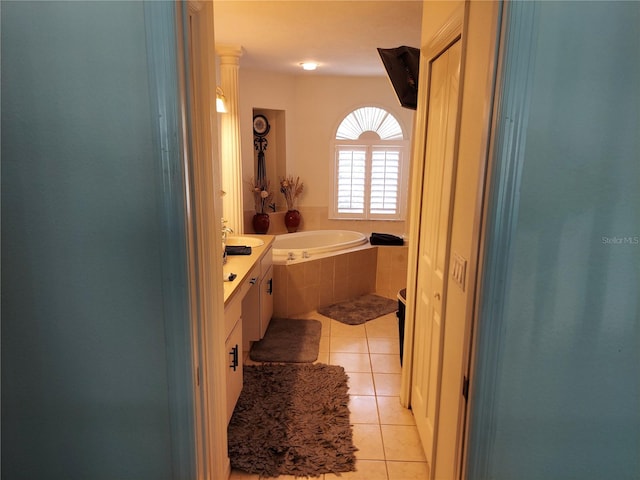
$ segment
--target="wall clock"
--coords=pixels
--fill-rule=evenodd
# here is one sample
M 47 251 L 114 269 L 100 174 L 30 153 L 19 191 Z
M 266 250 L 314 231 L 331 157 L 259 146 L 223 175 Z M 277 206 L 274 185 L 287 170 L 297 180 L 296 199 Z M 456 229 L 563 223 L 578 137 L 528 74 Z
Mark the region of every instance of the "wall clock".
M 253 130 L 255 135 L 259 136 L 263 136 L 267 135 L 270 129 L 270 125 L 267 119 L 264 115 L 259 114 L 254 116 L 253 121 Z

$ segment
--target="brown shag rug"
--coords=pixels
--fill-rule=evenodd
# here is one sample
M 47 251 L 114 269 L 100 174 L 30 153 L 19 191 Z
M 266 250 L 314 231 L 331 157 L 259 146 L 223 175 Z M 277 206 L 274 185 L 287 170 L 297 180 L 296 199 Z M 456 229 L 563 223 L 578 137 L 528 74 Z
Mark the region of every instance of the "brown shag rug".
M 322 474 L 355 471 L 355 449 L 352 439 L 352 430 L 349 420 L 347 375 L 342 367 L 322 364 L 267 364 L 244 367 L 244 386 L 228 427 L 228 449 L 232 468 L 266 477 L 276 477 L 280 475 L 291 475 L 300 477 L 317 476 Z
M 319 320 L 272 318 L 262 340 L 252 343 L 250 351 L 250 359 L 259 362 L 283 362 L 310 363 L 315 361 L 318 356 L 322 325 Z
M 333 304 L 323 307 L 317 309 L 318 313 L 346 324 L 355 325 L 361 324 L 373 319 L 393 312 L 397 310 L 397 301 L 373 294 L 367 294 L 346 301 Z

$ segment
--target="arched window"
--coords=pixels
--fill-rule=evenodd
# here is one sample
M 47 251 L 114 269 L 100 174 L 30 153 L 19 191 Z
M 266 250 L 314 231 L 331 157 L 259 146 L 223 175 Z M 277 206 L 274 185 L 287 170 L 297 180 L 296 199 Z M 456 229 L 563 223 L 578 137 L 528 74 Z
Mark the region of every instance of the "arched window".
M 407 182 L 407 144 L 400 124 L 392 114 L 381 108 L 368 106 L 359 108 L 348 114 L 339 125 L 332 145 L 334 154 L 332 165 L 332 203 L 329 214 L 332 219 L 401 220 L 405 219 Z

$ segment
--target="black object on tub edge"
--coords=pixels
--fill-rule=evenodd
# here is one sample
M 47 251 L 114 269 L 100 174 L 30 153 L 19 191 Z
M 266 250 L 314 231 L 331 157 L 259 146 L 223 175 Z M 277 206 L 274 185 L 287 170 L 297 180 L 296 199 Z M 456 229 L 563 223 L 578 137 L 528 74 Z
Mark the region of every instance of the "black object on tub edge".
M 372 233 L 370 237 L 370 244 L 373 245 L 401 246 L 404 245 L 404 241 L 402 237 L 399 237 L 394 235 L 382 233 Z

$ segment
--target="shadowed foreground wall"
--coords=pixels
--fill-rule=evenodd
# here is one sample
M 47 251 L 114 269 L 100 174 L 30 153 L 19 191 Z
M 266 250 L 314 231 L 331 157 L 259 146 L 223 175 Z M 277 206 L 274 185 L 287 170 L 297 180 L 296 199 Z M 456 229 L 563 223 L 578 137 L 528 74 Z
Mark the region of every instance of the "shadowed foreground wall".
M 638 298 L 640 287 L 640 146 L 638 134 L 640 130 L 640 38 L 637 27 L 640 21 L 640 3 L 630 2 L 512 2 L 513 10 L 537 8 L 532 17 L 534 50 L 530 108 L 524 138 L 517 139 L 524 152 L 511 254 L 500 252 L 508 267 L 502 319 L 480 318 L 481 348 L 476 380 L 495 376 L 493 385 L 477 382 L 475 389 L 471 437 L 469 478 L 502 480 L 575 479 L 637 479 L 640 471 L 640 375 L 640 314 Z M 489 401 L 494 417 L 490 425 L 474 413 Z M 487 372 L 488 359 L 496 353 L 495 372 Z M 516 61 L 521 52 L 516 48 L 507 60 Z M 501 299 L 484 298 L 485 305 Z M 512 119 L 500 117 L 500 122 L 511 123 Z
M 2 2 L 2 477 L 9 479 L 63 478 L 72 479 L 172 479 L 160 253 L 161 232 L 156 205 L 156 186 L 147 77 L 143 2 Z

